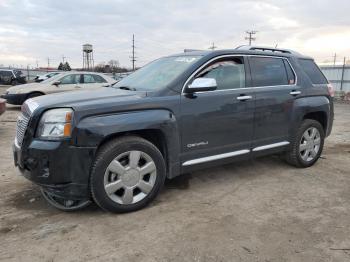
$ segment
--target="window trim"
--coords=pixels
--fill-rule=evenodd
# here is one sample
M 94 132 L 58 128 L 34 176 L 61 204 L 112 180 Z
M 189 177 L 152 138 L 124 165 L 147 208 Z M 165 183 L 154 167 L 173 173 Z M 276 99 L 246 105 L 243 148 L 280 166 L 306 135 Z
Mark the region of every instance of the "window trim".
M 219 90 L 209 91 L 205 91 L 197 92 L 195 93 L 220 92 L 234 90 L 255 89 L 267 88 L 285 86 L 297 86 L 298 80 L 298 76 L 295 71 L 292 65 L 288 59 L 289 58 L 279 56 L 259 55 L 236 54 L 235 54 L 230 54 L 232 55 L 223 55 L 215 57 L 211 59 L 194 71 L 186 81 L 182 87 L 181 94 L 183 95 L 187 95 L 184 91 L 189 82 L 195 75 L 209 64 L 216 61 L 217 60 L 222 58 L 239 57 L 260 57 L 277 58 L 286 60 L 287 62 L 290 66 L 295 76 L 295 83 L 292 85 L 282 85 L 264 86 L 252 87 L 236 88 Z M 250 65 L 248 65 L 249 67 L 250 69 Z

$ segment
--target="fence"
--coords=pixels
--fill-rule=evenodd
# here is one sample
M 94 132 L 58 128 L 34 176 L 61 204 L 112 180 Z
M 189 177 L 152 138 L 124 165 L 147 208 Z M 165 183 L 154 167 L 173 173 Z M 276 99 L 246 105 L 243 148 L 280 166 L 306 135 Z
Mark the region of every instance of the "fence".
M 350 66 L 348 65 L 338 65 L 334 66 L 320 66 L 321 71 L 322 71 L 329 81 L 332 84 L 336 91 L 344 93 L 349 93 L 350 91 Z

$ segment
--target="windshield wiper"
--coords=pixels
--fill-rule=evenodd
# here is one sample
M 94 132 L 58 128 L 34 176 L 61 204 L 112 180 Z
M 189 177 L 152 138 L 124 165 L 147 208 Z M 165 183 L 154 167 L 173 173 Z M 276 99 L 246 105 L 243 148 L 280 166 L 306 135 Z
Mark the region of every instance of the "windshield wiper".
M 118 87 L 119 89 L 132 91 L 136 91 L 136 88 L 134 88 L 126 86 L 122 86 Z

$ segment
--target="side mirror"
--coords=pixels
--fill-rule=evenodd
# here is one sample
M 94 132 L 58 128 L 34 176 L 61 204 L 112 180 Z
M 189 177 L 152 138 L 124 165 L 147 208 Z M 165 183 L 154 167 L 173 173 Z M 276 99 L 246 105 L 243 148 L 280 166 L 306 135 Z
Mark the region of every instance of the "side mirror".
M 53 84 L 53 85 L 58 86 L 62 83 L 59 81 L 55 81 Z
M 215 79 L 213 78 L 197 78 L 188 86 L 187 90 L 186 88 L 187 93 L 192 93 L 204 91 L 211 91 L 216 90 L 217 86 L 217 83 Z

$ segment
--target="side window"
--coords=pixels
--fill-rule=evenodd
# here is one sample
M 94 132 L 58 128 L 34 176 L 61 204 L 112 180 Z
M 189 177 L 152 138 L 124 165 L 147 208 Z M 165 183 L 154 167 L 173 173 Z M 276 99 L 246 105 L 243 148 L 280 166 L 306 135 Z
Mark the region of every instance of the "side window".
M 285 60 L 284 61 L 283 59 L 284 63 L 286 69 L 288 81 L 288 84 L 292 85 L 295 84 L 296 78 L 294 73 L 289 63 Z
M 328 82 L 326 78 L 324 76 L 321 71 L 318 67 L 314 62 L 313 60 L 309 59 L 299 59 L 299 63 L 301 67 L 308 76 L 313 84 L 328 84 Z
M 100 83 L 107 83 L 107 82 L 104 78 L 99 75 L 93 75 L 93 76 L 95 80 L 95 82 Z
M 93 75 L 88 74 L 84 74 L 83 76 L 84 82 L 85 84 L 94 83 L 96 82 L 93 76 Z
M 80 75 L 78 74 L 73 74 L 65 76 L 60 79 L 61 84 L 76 84 L 80 82 Z
M 210 65 L 198 74 L 196 77 L 214 78 L 217 83 L 217 89 L 222 90 L 238 88 L 245 88 L 245 72 L 243 58 L 237 57 L 238 58 L 233 58 L 217 61 Z
M 251 57 L 250 60 L 251 71 L 253 82 L 253 86 L 257 87 L 262 86 L 288 85 L 289 83 L 287 77 L 287 72 L 284 63 L 283 59 L 279 58 L 267 57 Z

